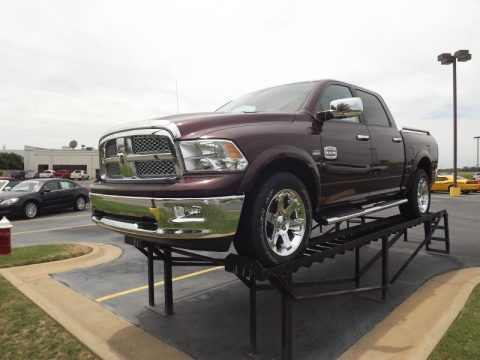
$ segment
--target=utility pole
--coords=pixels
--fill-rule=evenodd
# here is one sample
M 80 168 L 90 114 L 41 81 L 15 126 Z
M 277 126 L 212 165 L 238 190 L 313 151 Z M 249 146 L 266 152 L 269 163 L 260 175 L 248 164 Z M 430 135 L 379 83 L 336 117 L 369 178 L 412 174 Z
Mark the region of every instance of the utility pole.
M 479 172 L 480 171 L 479 164 L 479 144 L 480 136 L 477 136 L 473 138 L 477 140 L 477 151 L 476 164 L 477 172 Z

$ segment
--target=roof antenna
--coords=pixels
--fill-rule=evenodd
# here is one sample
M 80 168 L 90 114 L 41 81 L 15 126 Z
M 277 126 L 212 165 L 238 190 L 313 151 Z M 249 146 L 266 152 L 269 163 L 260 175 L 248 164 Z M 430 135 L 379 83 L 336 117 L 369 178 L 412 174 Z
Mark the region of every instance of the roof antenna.
M 177 110 L 177 114 L 179 114 L 179 103 L 178 88 L 178 82 L 176 79 L 176 96 Z

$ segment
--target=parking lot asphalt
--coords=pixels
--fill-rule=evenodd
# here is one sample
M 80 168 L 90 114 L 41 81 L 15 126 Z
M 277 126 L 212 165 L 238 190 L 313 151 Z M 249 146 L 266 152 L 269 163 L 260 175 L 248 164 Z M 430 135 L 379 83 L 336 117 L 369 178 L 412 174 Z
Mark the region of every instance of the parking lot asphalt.
M 54 275 L 55 278 L 81 294 L 97 302 L 153 335 L 198 359 L 242 359 L 247 357 L 249 345 L 248 291 L 236 277 L 219 268 L 209 269 L 194 267 L 174 268 L 174 277 L 179 279 L 174 284 L 174 317 L 165 317 L 147 307 L 146 274 L 146 258 L 133 247 L 124 244 L 122 236 L 99 228 L 91 223 L 88 211 L 77 213 L 71 212 L 46 215 L 33 220 L 13 220 L 12 246 L 23 246 L 32 244 L 87 241 L 112 243 L 122 247 L 124 252 L 122 257 L 110 263 L 87 269 L 82 269 Z M 371 329 L 426 281 L 433 276 L 450 270 L 480 265 L 480 233 L 478 229 L 478 211 L 480 207 L 480 193 L 453 198 L 445 194 L 432 194 L 432 211 L 448 209 L 450 221 L 451 252 L 449 256 L 421 252 L 390 290 L 388 302 L 380 302 L 378 296 L 356 296 L 352 295 L 298 304 L 294 306 L 294 329 L 293 350 L 295 358 L 310 359 L 329 359 L 337 357 Z M 258 347 L 259 359 L 279 358 L 280 352 L 280 296 L 274 292 L 260 292 L 257 301 L 259 342 Z M 353 271 L 353 254 L 347 254 L 300 271 L 295 278 L 301 280 L 351 276 Z M 414 244 L 402 242 L 390 250 L 391 269 L 395 269 L 412 251 Z M 362 280 L 362 285 L 378 284 L 380 272 L 373 269 Z M 423 240 L 423 227 L 409 231 L 409 240 L 413 242 Z M 162 266 L 159 262 L 155 266 L 156 281 L 162 281 Z M 160 283 L 156 288 L 157 303 L 161 305 L 163 289 Z M 373 244 L 362 249 L 362 256 L 377 249 L 379 244 Z

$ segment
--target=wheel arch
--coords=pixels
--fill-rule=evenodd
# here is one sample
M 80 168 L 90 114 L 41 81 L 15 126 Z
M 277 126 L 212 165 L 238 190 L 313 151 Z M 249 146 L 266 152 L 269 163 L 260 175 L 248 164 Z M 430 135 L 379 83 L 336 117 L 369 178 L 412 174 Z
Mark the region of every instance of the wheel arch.
M 320 195 L 320 176 L 318 168 L 310 155 L 303 150 L 292 146 L 277 146 L 269 149 L 259 155 L 255 159 L 249 166 L 240 186 L 240 191 L 246 193 L 250 192 L 255 186 L 266 174 L 277 171 L 281 171 L 291 173 L 299 178 L 306 186 L 309 192 L 312 205 L 312 209 L 316 209 Z

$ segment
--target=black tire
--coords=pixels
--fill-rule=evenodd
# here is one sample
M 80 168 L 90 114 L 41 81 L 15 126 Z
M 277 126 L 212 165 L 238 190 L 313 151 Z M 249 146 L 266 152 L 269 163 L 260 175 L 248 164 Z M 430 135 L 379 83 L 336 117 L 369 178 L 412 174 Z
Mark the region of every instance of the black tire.
M 430 185 L 429 179 L 425 171 L 421 169 L 418 169 L 414 176 L 413 184 L 408 191 L 407 195 L 408 203 L 399 206 L 401 214 L 407 219 L 411 219 L 421 217 L 428 214 L 430 206 L 431 201 L 430 190 L 429 191 Z
M 73 207 L 75 211 L 81 211 L 85 210 L 86 204 L 86 198 L 83 196 L 79 196 L 75 199 Z
M 270 266 L 282 263 L 297 257 L 305 250 L 310 236 L 312 220 L 312 206 L 308 190 L 302 181 L 294 175 L 284 172 L 275 172 L 265 176 L 257 183 L 258 187 L 247 195 L 245 204 L 237 235 L 234 241 L 235 248 L 240 255 L 256 257 L 264 266 Z
M 30 219 L 31 219 L 35 218 L 38 214 L 38 206 L 35 202 L 31 201 L 29 201 L 25 203 L 22 210 L 22 214 L 25 218 Z
M 468 194 L 471 192 L 468 190 L 464 190 L 466 191 L 460 191 L 464 194 Z

